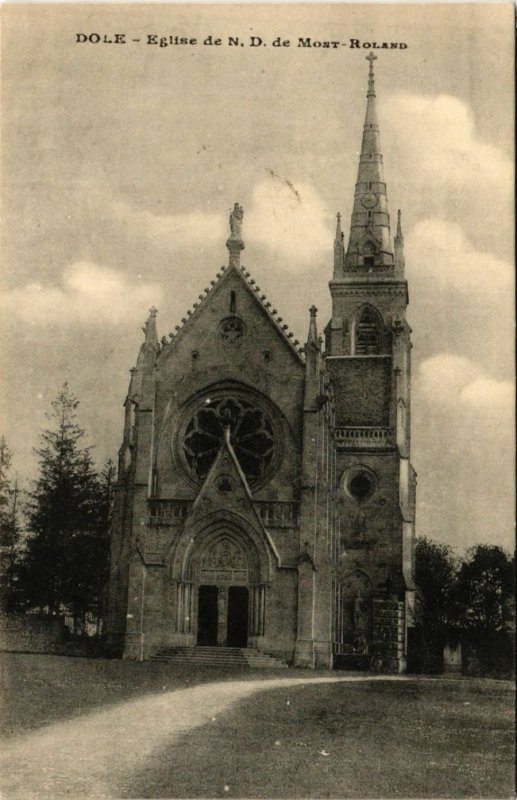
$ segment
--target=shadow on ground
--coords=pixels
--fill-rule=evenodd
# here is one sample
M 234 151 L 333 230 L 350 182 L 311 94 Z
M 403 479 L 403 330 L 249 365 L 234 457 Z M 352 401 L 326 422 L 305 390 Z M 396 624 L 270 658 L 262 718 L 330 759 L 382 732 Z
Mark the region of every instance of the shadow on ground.
M 5 656 L 4 692 L 10 736 L 2 756 L 5 797 L 13 798 L 100 797 L 240 797 L 244 798 L 501 797 L 513 796 L 513 686 L 507 682 L 370 676 L 296 670 L 268 671 L 237 670 L 232 674 L 215 669 L 194 669 L 175 665 L 10 654 Z
M 513 693 L 502 684 L 414 679 L 410 682 L 372 682 L 294 686 L 261 692 L 239 702 L 238 706 L 176 740 L 173 745 L 155 754 L 144 769 L 121 788 L 121 797 L 164 797 L 317 798 L 416 797 L 420 798 L 511 797 L 514 789 Z

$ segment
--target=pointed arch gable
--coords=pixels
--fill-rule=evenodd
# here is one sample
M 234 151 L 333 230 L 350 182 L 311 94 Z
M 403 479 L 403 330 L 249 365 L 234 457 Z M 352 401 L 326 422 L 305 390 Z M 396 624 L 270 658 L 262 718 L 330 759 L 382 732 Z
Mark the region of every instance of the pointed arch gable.
M 351 597 L 359 592 L 370 595 L 373 594 L 373 583 L 371 578 L 365 570 L 360 568 L 356 568 L 343 575 L 342 580 L 342 584 Z
M 214 545 L 224 539 L 240 549 L 245 555 L 250 582 L 263 583 L 271 581 L 275 558 L 269 543 L 261 532 L 247 520 L 241 520 L 235 513 L 218 511 L 199 520 L 190 525 L 186 525 L 184 530 L 169 552 L 168 563 L 170 579 L 174 581 L 194 581 L 198 576 L 203 560 Z

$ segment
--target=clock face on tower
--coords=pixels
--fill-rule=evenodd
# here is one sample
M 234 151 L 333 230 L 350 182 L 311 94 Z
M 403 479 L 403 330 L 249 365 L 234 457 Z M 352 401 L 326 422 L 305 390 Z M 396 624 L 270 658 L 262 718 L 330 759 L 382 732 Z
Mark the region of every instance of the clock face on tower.
M 275 450 L 275 438 L 273 425 L 268 413 L 249 400 L 238 396 L 234 397 L 207 398 L 191 415 L 183 436 L 182 448 L 184 460 L 192 476 L 198 480 L 204 480 L 221 446 L 224 436 L 224 427 L 229 426 L 231 444 L 241 467 L 249 483 L 254 486 L 262 482 L 271 472 Z
M 374 207 L 377 203 L 377 198 L 373 193 L 368 193 L 361 198 L 361 202 L 364 207 L 370 209 Z

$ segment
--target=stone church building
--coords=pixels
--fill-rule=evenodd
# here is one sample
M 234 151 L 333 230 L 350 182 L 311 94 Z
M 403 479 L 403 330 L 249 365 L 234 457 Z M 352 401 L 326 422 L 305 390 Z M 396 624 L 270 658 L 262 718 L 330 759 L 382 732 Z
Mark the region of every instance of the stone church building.
M 147 659 L 164 648 L 248 648 L 298 666 L 370 668 L 388 672 L 404 671 L 413 597 L 415 474 L 410 462 L 410 328 L 404 317 L 408 299 L 400 216 L 392 244 L 376 108 L 373 61 L 370 57 L 365 123 L 347 247 L 338 214 L 331 285 L 332 317 L 319 336 L 316 307 L 310 309 L 306 343 L 301 347 L 241 262 L 243 210 L 236 204 L 230 218 L 229 263 L 213 279 L 169 339 L 157 337 L 156 310 L 151 308 L 136 366 L 132 369 L 127 397 L 112 530 L 109 637 L 126 659 Z

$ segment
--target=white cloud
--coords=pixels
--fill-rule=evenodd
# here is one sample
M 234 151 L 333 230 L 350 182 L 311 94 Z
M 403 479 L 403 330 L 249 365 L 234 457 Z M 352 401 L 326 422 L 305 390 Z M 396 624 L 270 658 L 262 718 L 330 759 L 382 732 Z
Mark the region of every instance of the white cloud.
M 203 246 L 220 244 L 228 234 L 228 225 L 223 214 L 216 214 L 199 211 L 175 215 L 157 215 L 147 210 L 139 210 L 120 200 L 112 200 L 111 205 L 111 212 L 117 221 L 129 226 L 133 232 L 148 238 L 154 242 L 174 249 L 191 248 L 193 243 L 202 242 Z
M 99 323 L 118 325 L 126 321 L 134 325 L 134 320 L 146 315 L 149 306 L 160 302 L 162 295 L 162 288 L 150 283 L 134 283 L 128 277 L 117 271 L 88 262 L 78 262 L 64 269 L 61 287 L 45 287 L 38 283 L 32 283 L 3 293 L 2 298 L 4 313 L 18 318 L 30 325 L 43 325 L 64 326 L 72 324 L 95 325 Z
M 419 221 L 405 237 L 405 245 L 406 259 L 415 281 L 421 280 L 422 276 L 433 280 L 438 290 L 452 288 L 466 294 L 476 295 L 480 302 L 486 302 L 487 294 L 505 294 L 507 304 L 510 309 L 513 295 L 513 269 L 509 263 L 489 253 L 476 250 L 468 240 L 463 230 L 458 224 L 435 218 Z
M 430 180 L 432 185 L 438 182 L 454 186 L 463 185 L 467 192 L 465 199 L 467 203 L 477 187 L 491 185 L 504 195 L 506 201 L 510 201 L 513 176 L 513 167 L 509 160 L 500 149 L 484 142 L 477 136 L 474 116 L 469 106 L 458 98 L 450 95 L 422 95 L 401 93 L 391 96 L 386 111 L 387 122 L 405 154 L 408 170 L 417 168 L 421 178 Z
M 488 375 L 470 359 L 456 354 L 442 353 L 424 360 L 420 366 L 418 385 L 429 401 L 437 404 L 454 405 L 463 410 L 468 409 L 508 416 L 510 423 L 513 415 L 513 384 L 509 381 L 495 380 Z
M 511 410 L 514 406 L 514 389 L 511 381 L 499 381 L 481 377 L 465 385 L 460 393 L 460 401 L 466 405 L 477 408 L 497 409 L 498 408 Z
M 305 183 L 293 183 L 287 178 L 270 171 L 268 177 L 256 184 L 252 191 L 251 200 L 244 208 L 243 238 L 247 246 L 255 244 L 272 251 L 279 260 L 278 267 L 289 270 L 305 266 L 328 256 L 333 237 L 333 231 L 329 224 L 331 217 L 321 197 L 312 185 Z M 100 181 L 80 185 L 82 195 L 116 225 L 123 241 L 135 236 L 173 253 L 187 249 L 191 250 L 194 242 L 196 248 L 220 251 L 229 235 L 229 221 L 230 207 L 223 213 L 213 213 L 197 209 L 185 214 L 159 215 L 137 207 L 113 195 L 112 190 Z
M 268 248 L 277 254 L 283 260 L 278 266 L 292 269 L 306 265 L 328 253 L 329 245 L 332 240 L 332 232 L 328 226 L 329 216 L 322 199 L 312 186 L 304 183 L 293 185 L 288 179 L 272 174 L 270 178 L 263 181 L 256 186 L 253 192 L 251 205 L 245 219 L 245 239 Z

